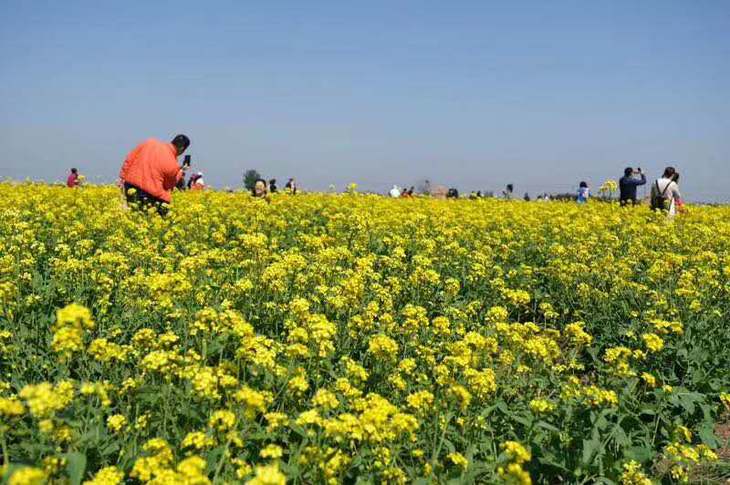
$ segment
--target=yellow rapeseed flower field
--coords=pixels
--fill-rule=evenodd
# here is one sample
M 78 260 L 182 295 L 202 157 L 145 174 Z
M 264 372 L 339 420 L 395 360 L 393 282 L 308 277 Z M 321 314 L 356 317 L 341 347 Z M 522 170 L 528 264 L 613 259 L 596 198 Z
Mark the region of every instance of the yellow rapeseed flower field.
M 12 484 L 407 483 L 602 483 L 642 484 L 693 480 L 697 473 L 727 473 L 715 450 L 722 445 L 712 431 L 730 407 L 730 208 L 694 207 L 673 221 L 644 207 L 620 208 L 614 204 L 527 203 L 492 200 L 387 199 L 363 194 L 275 196 L 263 201 L 242 193 L 205 192 L 177 194 L 167 218 L 125 209 L 115 187 L 66 188 L 36 184 L 0 183 L 0 437 L 3 481 Z

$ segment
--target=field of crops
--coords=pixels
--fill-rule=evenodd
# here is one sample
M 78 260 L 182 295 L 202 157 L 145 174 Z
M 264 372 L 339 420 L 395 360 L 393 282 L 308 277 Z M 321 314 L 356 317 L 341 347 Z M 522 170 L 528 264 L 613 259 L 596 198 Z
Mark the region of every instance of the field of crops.
M 124 209 L 115 187 L 83 187 L 77 190 L 41 185 L 1 183 L 0 194 L 0 434 L 4 483 L 177 484 L 234 483 L 638 483 L 722 480 L 730 471 L 719 429 L 730 407 L 730 208 L 692 208 L 673 222 L 644 208 L 622 209 L 615 205 L 385 198 L 357 194 L 276 196 L 266 202 L 241 193 L 187 193 L 177 195 L 167 219 Z

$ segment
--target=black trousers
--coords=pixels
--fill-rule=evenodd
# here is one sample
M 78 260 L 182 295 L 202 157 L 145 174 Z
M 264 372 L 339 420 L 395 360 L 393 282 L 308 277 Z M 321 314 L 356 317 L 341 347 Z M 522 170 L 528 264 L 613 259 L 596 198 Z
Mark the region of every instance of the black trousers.
M 132 208 L 146 212 L 151 208 L 154 207 L 160 216 L 165 216 L 169 210 L 165 202 L 153 196 L 141 189 L 126 182 L 124 184 L 124 191 L 127 202 Z

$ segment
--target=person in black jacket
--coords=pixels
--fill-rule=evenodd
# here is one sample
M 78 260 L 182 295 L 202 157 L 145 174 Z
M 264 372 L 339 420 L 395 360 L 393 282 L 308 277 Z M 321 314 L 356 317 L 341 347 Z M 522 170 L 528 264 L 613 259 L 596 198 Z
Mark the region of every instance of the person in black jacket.
M 622 207 L 629 204 L 636 205 L 637 203 L 637 187 L 646 184 L 646 177 L 639 167 L 635 170 L 631 167 L 627 167 L 624 172 L 624 176 L 619 181 L 619 187 L 620 195 L 619 199 Z M 636 178 L 637 173 L 641 178 Z
M 285 188 L 292 194 L 296 194 L 297 192 L 297 186 L 295 181 L 294 178 L 289 178 L 288 182 L 286 184 Z

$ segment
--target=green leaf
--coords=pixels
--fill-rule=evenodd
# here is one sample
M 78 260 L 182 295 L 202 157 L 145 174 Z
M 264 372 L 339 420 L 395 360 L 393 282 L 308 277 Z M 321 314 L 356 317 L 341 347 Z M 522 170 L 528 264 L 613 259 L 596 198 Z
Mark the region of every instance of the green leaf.
M 695 403 L 698 399 L 696 397 L 694 393 L 681 393 L 683 394 L 678 394 L 678 398 L 681 406 L 690 414 L 693 414 L 695 411 Z
M 553 425 L 545 421 L 541 420 L 536 423 L 536 426 L 552 432 L 559 433 L 560 429 Z
M 76 452 L 66 453 L 65 457 L 67 461 L 66 469 L 69 476 L 70 482 L 73 485 L 80 485 L 85 473 L 87 459 L 85 454 Z
M 100 448 L 99 452 L 102 457 L 105 457 L 115 453 L 120 449 L 120 445 L 116 442 L 112 442 L 102 448 Z
M 645 415 L 650 416 L 652 416 L 656 415 L 656 411 L 653 409 L 649 407 L 645 407 L 639 412 L 639 416 Z
M 515 421 L 521 424 L 526 427 L 530 427 L 531 426 L 533 421 L 531 417 L 520 416 L 516 414 L 512 416 Z
M 635 446 L 627 449 L 624 453 L 624 455 L 626 458 L 635 460 L 641 463 L 645 463 L 649 461 L 654 457 L 655 453 L 650 447 Z
M 712 448 L 716 448 L 720 446 L 720 442 L 714 434 L 712 426 L 707 424 L 703 424 L 698 431 L 698 435 L 704 444 Z
M 582 462 L 587 465 L 591 463 L 594 457 L 601 449 L 602 445 L 600 440 L 593 439 L 589 440 L 583 440 L 583 447 Z

